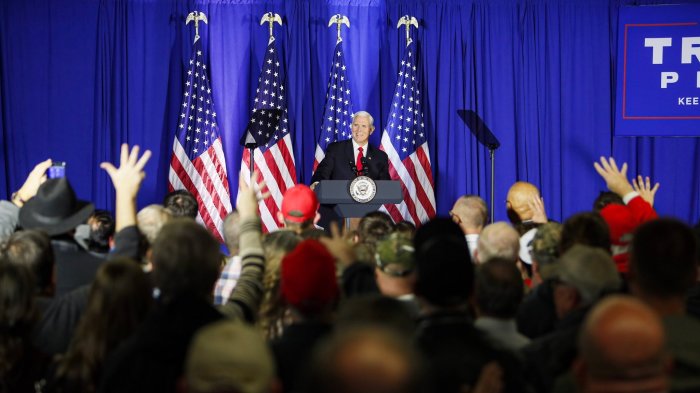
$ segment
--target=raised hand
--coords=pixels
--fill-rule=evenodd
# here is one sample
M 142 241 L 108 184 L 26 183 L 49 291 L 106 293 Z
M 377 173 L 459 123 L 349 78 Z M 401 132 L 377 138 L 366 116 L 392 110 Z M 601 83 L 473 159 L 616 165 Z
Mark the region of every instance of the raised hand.
M 532 222 L 537 223 L 543 224 L 548 222 L 548 217 L 547 217 L 544 205 L 543 198 L 539 197 L 534 197 L 527 203 L 532 213 Z
M 640 175 L 638 175 L 637 179 L 633 179 L 632 182 L 633 189 L 646 201 L 653 207 L 654 203 L 655 195 L 661 185 L 657 182 L 652 189 L 650 179 L 648 176 L 644 178 Z
M 627 163 L 624 163 L 619 170 L 615 160 L 611 156 L 608 160 L 604 157 L 600 157 L 600 164 L 597 162 L 594 163 L 594 168 L 606 182 L 608 189 L 623 198 L 627 194 L 634 191 L 634 190 L 627 178 Z
M 28 175 L 25 181 L 18 191 L 14 194 L 15 196 L 12 202 L 20 206 L 27 201 L 35 196 L 40 186 L 46 179 L 46 172 L 52 164 L 52 159 L 48 159 L 37 164 Z
M 130 152 L 127 144 L 122 144 L 121 149 L 121 155 L 119 168 L 108 162 L 104 162 L 100 164 L 100 168 L 104 169 L 110 177 L 118 195 L 128 196 L 135 198 L 139 190 L 141 183 L 146 175 L 143 169 L 151 156 L 151 151 L 147 149 L 139 159 L 139 146 L 133 146 Z
M 248 185 L 243 178 L 239 178 L 239 190 L 240 188 L 237 204 L 237 210 L 239 213 L 241 218 L 258 217 L 258 202 L 265 199 L 271 195 L 269 191 L 262 193 L 266 186 L 265 181 L 264 180 L 258 183 L 259 173 L 256 169 L 253 173 L 251 180 L 251 185 Z
M 127 144 L 122 144 L 121 149 L 121 155 L 119 168 L 108 162 L 101 163 L 100 167 L 106 171 L 111 179 L 116 191 L 116 198 L 115 229 L 118 232 L 122 229 L 128 226 L 136 225 L 136 198 L 142 182 L 145 177 L 144 168 L 151 155 L 150 150 L 146 150 L 143 155 L 139 158 L 139 146 L 134 146 L 130 152 Z
M 321 237 L 319 240 L 338 261 L 345 266 L 352 264 L 355 260 L 355 256 L 352 244 L 346 235 L 344 228 L 343 227 L 342 233 L 335 221 L 330 223 L 331 238 L 327 238 Z

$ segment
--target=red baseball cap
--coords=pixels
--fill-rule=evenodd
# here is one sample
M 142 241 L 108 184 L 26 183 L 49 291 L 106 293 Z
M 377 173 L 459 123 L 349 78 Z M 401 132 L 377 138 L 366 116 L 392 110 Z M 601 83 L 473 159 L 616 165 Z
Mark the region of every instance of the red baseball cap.
M 314 219 L 320 205 L 316 195 L 307 185 L 299 184 L 289 189 L 284 193 L 281 209 L 282 214 L 286 220 L 299 223 L 312 220 Z

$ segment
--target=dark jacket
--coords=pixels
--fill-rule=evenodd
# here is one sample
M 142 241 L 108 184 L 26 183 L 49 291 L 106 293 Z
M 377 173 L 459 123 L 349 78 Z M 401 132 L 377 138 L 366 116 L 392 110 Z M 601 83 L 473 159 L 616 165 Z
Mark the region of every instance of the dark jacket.
M 301 323 L 296 323 L 286 327 L 281 337 L 270 344 L 275 358 L 277 372 L 282 384 L 283 392 L 294 392 L 299 391 L 302 385 L 307 368 L 311 359 L 311 355 L 317 343 L 322 339 L 331 333 L 331 325 L 323 323 L 305 322 Z
M 352 168 L 356 161 L 353 150 L 353 144 L 351 138 L 349 140 L 331 143 L 327 148 L 324 159 L 319 164 L 311 180 L 311 183 L 322 180 L 348 180 L 356 178 Z M 365 154 L 368 171 L 367 176 L 375 180 L 391 180 L 389 173 L 388 158 L 386 153 L 368 144 L 368 150 Z
M 550 333 L 554 330 L 557 320 L 553 296 L 553 285 L 551 280 L 545 280 L 544 282 L 533 289 L 525 298 L 519 307 L 516 319 L 518 331 L 532 340 Z
M 52 355 L 64 353 L 67 350 L 74 333 L 75 329 L 87 306 L 91 285 L 85 285 L 62 296 L 54 298 L 42 313 L 39 322 L 36 327 L 33 340 L 36 347 L 45 353 Z
M 104 367 L 99 389 L 100 392 L 123 392 L 140 393 L 175 392 L 178 378 L 183 374 L 184 362 L 190 342 L 196 332 L 202 327 L 223 318 L 222 314 L 206 301 L 193 296 L 182 295 L 166 304 L 159 305 L 149 316 L 138 331 L 107 358 Z
M 577 339 L 581 325 L 591 307 L 587 307 L 574 310 L 565 315 L 563 319 L 557 322 L 554 332 L 537 339 L 521 350 L 526 364 L 526 373 L 529 383 L 536 391 L 545 393 L 552 391 L 556 379 L 569 369 L 577 355 Z
M 456 393 L 464 391 L 464 387 L 474 387 L 484 365 L 495 360 L 503 369 L 504 392 L 529 392 L 523 378 L 521 363 L 514 354 L 495 347 L 484 334 L 474 327 L 472 320 L 467 313 L 449 312 L 439 312 L 420 318 L 417 331 L 417 346 L 426 362 L 429 382 L 435 392 L 446 393 Z
M 91 284 L 95 276 L 98 269 L 105 260 L 106 255 L 99 255 L 87 251 L 71 238 L 67 236 L 60 236 L 62 237 L 52 238 L 51 242 L 55 257 L 56 290 L 54 295 L 58 297 L 68 293 L 84 285 Z

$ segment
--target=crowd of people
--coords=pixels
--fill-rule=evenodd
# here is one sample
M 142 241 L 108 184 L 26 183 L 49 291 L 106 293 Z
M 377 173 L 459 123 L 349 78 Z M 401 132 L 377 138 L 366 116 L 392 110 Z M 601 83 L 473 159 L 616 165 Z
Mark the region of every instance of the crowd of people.
M 388 215 L 377 211 L 362 217 L 356 229 L 318 228 L 320 203 L 311 188 L 298 184 L 284 193 L 279 220 L 284 229 L 263 235 L 257 205 L 269 193 L 254 171 L 251 188 L 242 181 L 236 208 L 224 221 L 223 233 L 228 256 L 207 229 L 196 221 L 199 201 L 186 191 L 171 192 L 162 203 L 136 210 L 136 200 L 150 153 L 123 145 L 119 166 L 102 163 L 116 190 L 114 215 L 77 198 L 66 178 L 45 180 L 50 160 L 38 164 L 10 200 L 0 202 L 0 393 L 49 392 L 332 393 L 700 392 L 700 302 L 698 232 L 679 220 L 658 217 L 653 207 L 657 187 L 646 178 L 627 179 L 627 166 L 618 167 L 614 159 L 601 158 L 594 166 L 609 188 L 591 203 L 592 210 L 578 213 L 559 223 L 549 219 L 537 186 L 519 181 L 510 188 L 505 207 L 510 222 L 489 223 L 486 203 L 476 194 L 457 198 L 448 218 L 436 218 L 417 227 L 407 222 L 394 223 Z

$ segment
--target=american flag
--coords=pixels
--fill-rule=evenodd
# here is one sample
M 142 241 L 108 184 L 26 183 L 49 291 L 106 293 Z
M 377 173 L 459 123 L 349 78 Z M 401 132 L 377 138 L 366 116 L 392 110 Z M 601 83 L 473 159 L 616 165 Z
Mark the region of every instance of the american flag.
M 313 167 L 314 172 L 325 156 L 325 152 L 328 145 L 333 142 L 345 140 L 351 138 L 351 126 L 353 113 L 349 82 L 347 76 L 345 58 L 341 40 L 340 39 L 335 48 L 334 55 L 329 77 L 322 126 L 315 152 L 315 159 Z
M 254 149 L 254 159 L 255 169 L 261 173 L 260 180 L 264 180 L 271 194 L 270 198 L 260 201 L 259 208 L 264 231 L 270 232 L 280 227 L 275 215 L 281 208 L 282 196 L 287 189 L 294 186 L 297 182 L 295 164 L 287 114 L 283 82 L 282 67 L 277 55 L 277 51 L 274 38 L 271 38 L 266 51 L 247 132 L 245 136 L 248 142 L 254 140 L 258 147 Z M 240 175 L 248 184 L 250 180 L 250 150 L 245 148 L 242 158 Z
M 210 83 L 207 74 L 207 66 L 203 60 L 201 40 L 197 40 L 194 45 L 184 88 L 184 95 L 176 137 L 173 144 L 173 151 L 169 172 L 169 191 L 185 189 L 195 196 L 199 204 L 198 221 L 203 222 L 219 240 L 223 242 L 222 229 L 223 220 L 232 209 L 225 158 L 217 121 L 217 114 L 214 108 Z
M 406 220 L 418 224 L 426 221 L 435 216 L 436 208 L 431 165 L 421 105 L 421 95 L 415 48 L 415 43 L 410 43 L 405 50 L 398 73 L 398 79 L 386 128 L 382 136 L 381 147 L 389 156 L 389 171 L 392 179 L 397 179 L 401 181 L 404 201 L 396 205 L 384 205 L 384 209 L 391 215 L 395 222 Z

